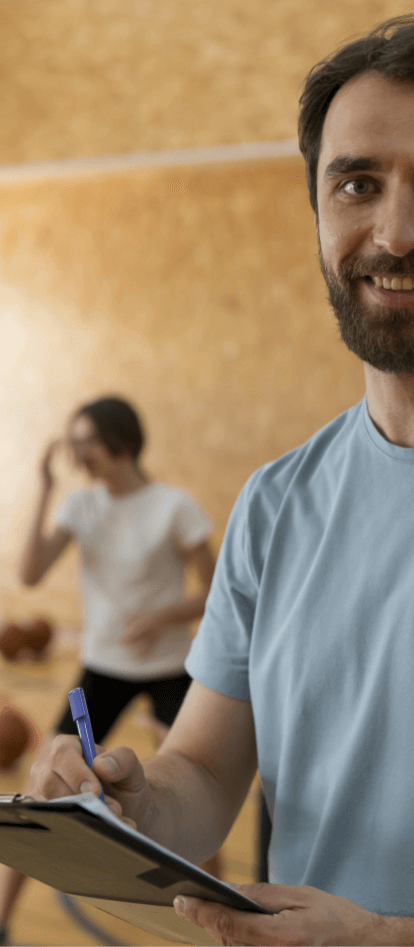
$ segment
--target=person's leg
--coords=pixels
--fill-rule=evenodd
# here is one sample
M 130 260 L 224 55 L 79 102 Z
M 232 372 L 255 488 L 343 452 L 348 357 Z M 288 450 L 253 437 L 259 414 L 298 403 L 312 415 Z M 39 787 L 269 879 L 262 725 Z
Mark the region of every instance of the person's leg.
M 147 710 L 139 711 L 134 718 L 134 721 L 140 728 L 149 730 L 154 737 L 155 745 L 155 751 L 161 745 L 168 732 L 169 728 L 158 720 L 155 715 L 153 702 L 148 694 L 148 705 Z
M 141 682 L 133 681 L 102 674 L 86 668 L 79 686 L 83 688 L 91 722 L 92 730 L 96 744 L 102 743 L 120 715 L 129 703 L 142 689 Z M 59 722 L 58 732 L 72 732 L 77 734 L 76 726 L 72 720 L 70 708 L 68 703 L 65 717 Z
M 7 944 L 6 933 L 6 928 L 14 905 L 17 898 L 26 879 L 26 876 L 12 868 L 2 865 L 0 872 L 0 944 Z M 38 761 L 47 756 L 53 739 L 56 733 L 51 731 L 44 739 L 39 751 L 35 756 Z M 30 775 L 22 791 L 22 795 L 30 795 L 31 785 Z
M 101 675 L 86 669 L 76 686 L 82 687 L 84 690 L 96 743 L 100 743 L 124 708 L 136 694 L 140 685 L 135 682 L 126 681 Z M 26 879 L 25 875 L 3 864 L 0 871 L 0 946 L 6 943 L 6 928 L 16 900 Z M 69 705 L 67 705 L 51 733 L 47 734 L 36 757 L 37 761 L 47 756 L 53 739 L 59 733 L 78 735 L 73 721 Z M 31 784 L 30 776 L 22 791 L 22 795 L 30 795 Z
M 143 688 L 149 695 L 153 702 L 156 720 L 169 730 L 182 704 L 191 683 L 191 677 L 185 673 L 176 677 L 162 679 L 148 680 Z

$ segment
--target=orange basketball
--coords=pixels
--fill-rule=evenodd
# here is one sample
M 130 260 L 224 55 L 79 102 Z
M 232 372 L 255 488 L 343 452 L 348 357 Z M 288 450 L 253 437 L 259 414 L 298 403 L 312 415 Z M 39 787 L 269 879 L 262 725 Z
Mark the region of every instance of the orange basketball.
M 24 635 L 21 628 L 16 623 L 10 622 L 5 622 L 0 625 L 0 651 L 4 658 L 11 661 L 16 660 L 19 651 L 24 645 Z
M 31 747 L 33 740 L 33 731 L 29 722 L 21 712 L 11 706 L 7 705 L 0 710 L 0 768 L 7 768 L 13 765 L 24 752 Z
M 47 619 L 41 618 L 36 618 L 23 624 L 22 631 L 24 637 L 23 646 L 37 652 L 42 651 L 49 642 L 53 634 L 53 626 Z

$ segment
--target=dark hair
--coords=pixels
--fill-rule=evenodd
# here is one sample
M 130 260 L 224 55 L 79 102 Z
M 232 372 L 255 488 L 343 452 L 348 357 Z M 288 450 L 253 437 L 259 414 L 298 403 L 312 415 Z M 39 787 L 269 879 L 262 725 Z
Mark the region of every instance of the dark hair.
M 324 122 L 330 104 L 335 95 L 343 85 L 358 75 L 368 71 L 373 70 L 392 80 L 409 81 L 414 82 L 414 15 L 408 14 L 387 20 L 362 37 L 337 49 L 331 56 L 315 65 L 306 78 L 300 101 L 300 111 L 298 124 L 300 149 L 305 159 L 307 181 L 312 208 L 317 212 L 317 169 Z
M 73 419 L 86 415 L 91 418 L 96 428 L 98 436 L 112 455 L 117 456 L 129 454 L 133 460 L 137 460 L 145 444 L 146 439 L 144 429 L 136 411 L 128 402 L 117 397 L 105 397 L 85 404 L 75 412 Z

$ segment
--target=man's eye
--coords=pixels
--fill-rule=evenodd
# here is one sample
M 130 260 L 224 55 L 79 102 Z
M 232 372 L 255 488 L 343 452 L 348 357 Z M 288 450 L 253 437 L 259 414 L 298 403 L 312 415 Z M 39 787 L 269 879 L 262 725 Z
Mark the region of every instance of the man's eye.
M 348 194 L 352 196 L 365 196 L 368 192 L 370 187 L 370 183 L 364 179 L 354 179 L 346 182 L 343 186 L 343 190 Z

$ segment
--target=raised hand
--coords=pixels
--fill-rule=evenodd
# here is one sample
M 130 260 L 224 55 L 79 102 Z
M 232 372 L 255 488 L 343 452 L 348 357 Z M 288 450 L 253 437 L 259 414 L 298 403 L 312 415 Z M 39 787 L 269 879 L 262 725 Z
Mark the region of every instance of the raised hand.
M 156 610 L 144 611 L 130 617 L 126 624 L 127 632 L 121 640 L 121 643 L 128 645 L 133 648 L 136 655 L 143 660 L 150 655 L 157 642 L 166 632 L 166 610 L 160 609 Z
M 40 473 L 43 485 L 46 490 L 51 490 L 55 483 L 55 477 L 52 470 L 52 463 L 54 457 L 63 444 L 63 439 L 54 439 L 48 446 L 42 457 L 40 464 Z

